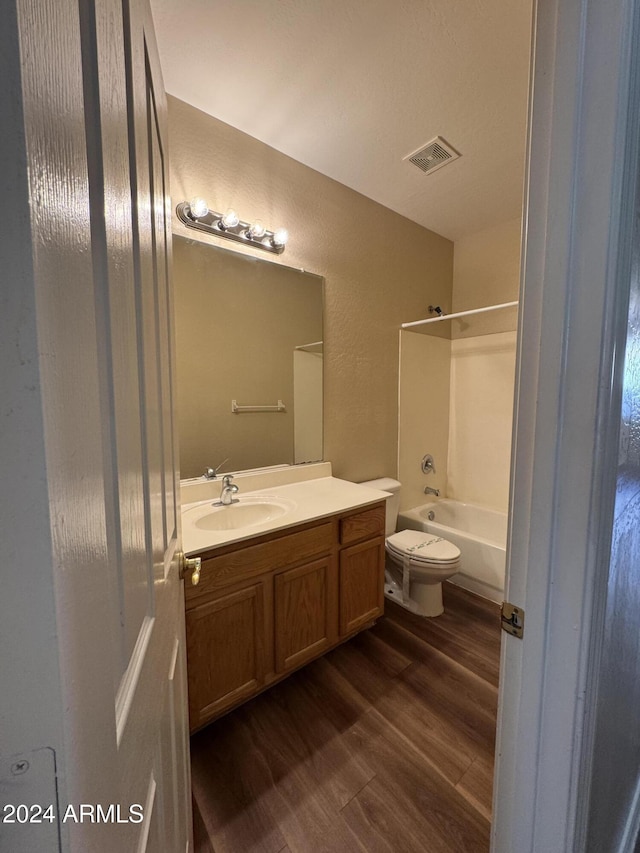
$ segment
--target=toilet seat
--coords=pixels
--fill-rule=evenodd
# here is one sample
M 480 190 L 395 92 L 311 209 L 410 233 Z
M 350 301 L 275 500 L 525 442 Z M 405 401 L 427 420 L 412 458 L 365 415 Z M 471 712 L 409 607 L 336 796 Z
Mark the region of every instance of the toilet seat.
M 385 546 L 390 555 L 402 560 L 408 559 L 411 565 L 417 568 L 421 566 L 428 567 L 453 567 L 460 559 L 460 550 L 451 542 L 423 531 L 409 530 L 404 530 L 390 536 L 386 539 Z

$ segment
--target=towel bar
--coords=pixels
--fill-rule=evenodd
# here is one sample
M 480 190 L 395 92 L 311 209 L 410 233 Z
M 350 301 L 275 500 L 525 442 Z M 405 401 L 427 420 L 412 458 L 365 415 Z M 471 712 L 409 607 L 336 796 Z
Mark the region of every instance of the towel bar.
M 253 406 L 251 405 L 239 406 L 234 398 L 231 404 L 231 409 L 232 413 L 251 412 L 286 412 L 286 406 L 282 400 L 278 400 L 277 405 L 269 406 Z

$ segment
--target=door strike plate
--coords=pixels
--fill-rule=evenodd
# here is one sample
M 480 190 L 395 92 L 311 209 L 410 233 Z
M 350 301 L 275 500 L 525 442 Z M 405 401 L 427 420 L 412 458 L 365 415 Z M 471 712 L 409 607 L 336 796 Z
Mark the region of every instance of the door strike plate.
M 523 609 L 519 608 L 508 602 L 503 602 L 501 609 L 501 626 L 503 630 L 512 635 L 519 638 L 523 638 L 524 622 L 525 614 Z

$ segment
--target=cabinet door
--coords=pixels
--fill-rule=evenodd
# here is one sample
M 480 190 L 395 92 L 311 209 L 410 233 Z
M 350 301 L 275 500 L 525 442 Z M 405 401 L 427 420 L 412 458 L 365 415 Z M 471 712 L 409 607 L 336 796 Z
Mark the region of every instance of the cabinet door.
M 281 673 L 293 669 L 317 656 L 337 640 L 336 611 L 336 588 L 335 565 L 333 558 L 327 557 L 275 575 L 275 640 L 276 672 Z
M 268 650 L 267 645 L 265 610 L 265 581 L 262 579 L 246 587 L 190 609 L 186 614 L 190 726 L 193 731 L 223 711 L 256 692 L 264 685 Z
M 380 537 L 342 550 L 340 554 L 340 635 L 344 636 L 357 630 L 370 621 L 382 615 L 384 607 L 384 538 Z

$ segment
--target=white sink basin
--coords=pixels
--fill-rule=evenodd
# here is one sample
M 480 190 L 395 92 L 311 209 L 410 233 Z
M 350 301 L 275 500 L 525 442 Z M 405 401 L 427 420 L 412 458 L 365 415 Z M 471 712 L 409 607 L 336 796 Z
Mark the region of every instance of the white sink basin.
M 193 507 L 185 511 L 185 516 L 189 516 L 189 521 L 198 529 L 208 531 L 218 531 L 239 530 L 269 522 L 280 518 L 297 507 L 295 502 L 278 497 L 270 496 L 253 496 L 245 498 L 239 497 L 238 502 L 227 506 L 215 506 L 209 503 Z

